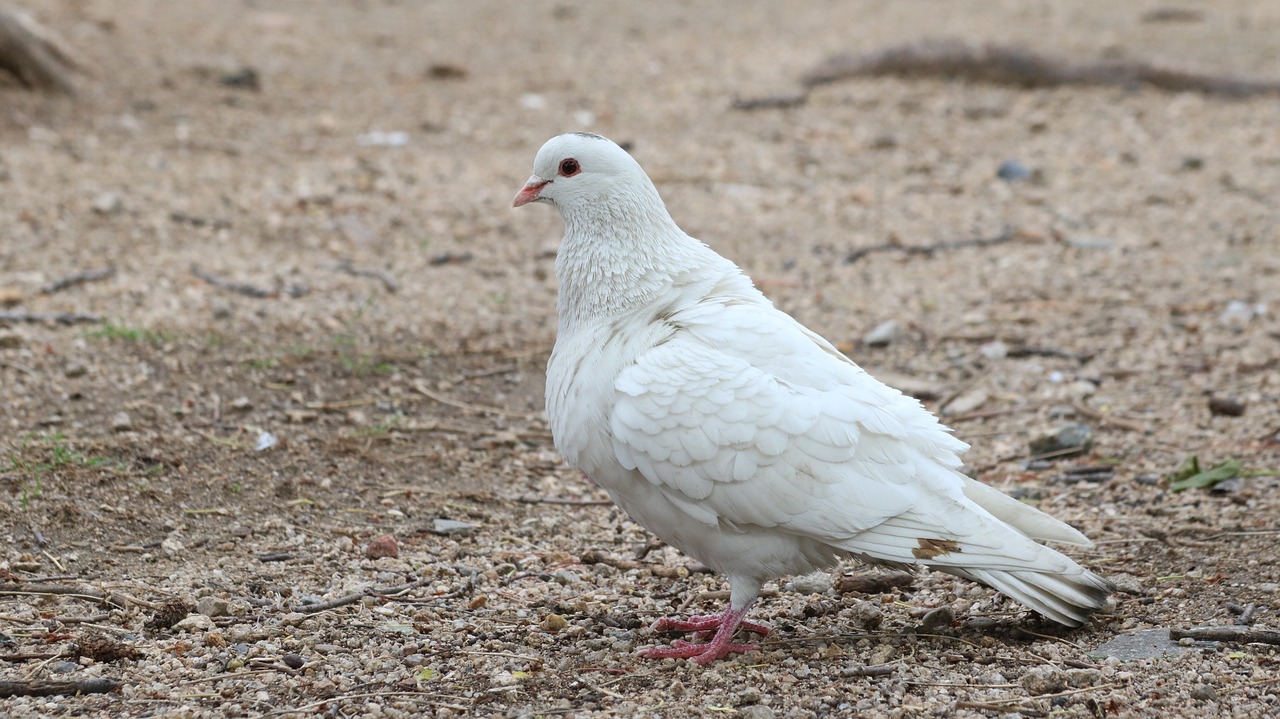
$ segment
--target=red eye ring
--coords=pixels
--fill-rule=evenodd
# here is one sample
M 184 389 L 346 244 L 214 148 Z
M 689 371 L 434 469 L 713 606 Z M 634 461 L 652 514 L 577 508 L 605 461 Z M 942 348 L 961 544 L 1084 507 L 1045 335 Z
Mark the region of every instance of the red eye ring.
M 574 158 L 567 158 L 561 161 L 558 170 L 560 176 L 569 177 L 578 174 L 581 170 L 580 164 Z

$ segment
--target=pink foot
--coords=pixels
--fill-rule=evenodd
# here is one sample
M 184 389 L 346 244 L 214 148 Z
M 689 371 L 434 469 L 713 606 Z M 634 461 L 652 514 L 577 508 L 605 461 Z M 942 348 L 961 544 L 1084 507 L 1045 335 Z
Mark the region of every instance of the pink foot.
M 681 620 L 671 617 L 661 618 L 654 623 L 651 628 L 656 631 L 706 632 L 720 627 L 724 617 L 723 613 L 715 615 L 700 615 L 692 616 L 687 620 Z M 758 623 L 742 620 L 737 628 L 759 634 L 763 636 L 768 635 L 771 631 L 769 627 Z
M 700 633 L 694 636 L 699 638 L 714 629 L 716 635 L 707 643 L 692 643 L 677 639 L 670 647 L 660 647 L 647 650 L 645 656 L 649 658 L 693 658 L 700 664 L 705 664 L 733 653 L 740 653 L 758 650 L 756 645 L 733 643 L 732 638 L 739 628 L 765 635 L 769 633 L 769 628 L 756 623 L 744 621 L 746 608 L 736 611 L 729 607 L 721 615 L 694 616 L 686 621 L 664 618 L 655 623 L 653 629 L 660 631 L 691 631 Z

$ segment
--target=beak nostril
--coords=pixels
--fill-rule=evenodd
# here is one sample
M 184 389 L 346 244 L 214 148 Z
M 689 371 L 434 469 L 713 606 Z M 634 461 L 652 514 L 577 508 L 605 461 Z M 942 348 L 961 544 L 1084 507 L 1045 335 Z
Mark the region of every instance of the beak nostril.
M 513 200 L 513 207 L 519 207 L 536 201 L 540 199 L 540 192 L 544 187 L 552 182 L 551 180 L 545 180 L 536 176 L 531 176 L 523 188 L 518 192 Z

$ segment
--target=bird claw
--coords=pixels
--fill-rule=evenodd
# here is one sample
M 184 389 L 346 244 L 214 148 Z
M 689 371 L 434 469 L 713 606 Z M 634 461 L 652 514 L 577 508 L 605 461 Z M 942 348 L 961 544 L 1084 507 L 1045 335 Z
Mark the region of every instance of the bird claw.
M 771 629 L 760 624 L 742 620 L 746 608 L 738 611 L 728 610 L 718 615 L 692 616 L 685 620 L 664 617 L 653 624 L 654 631 L 675 631 L 694 632 L 696 643 L 678 639 L 668 647 L 658 647 L 647 650 L 644 656 L 655 659 L 674 658 L 692 658 L 700 664 L 705 664 L 730 654 L 754 651 L 758 649 L 757 645 L 735 643 L 731 640 L 739 628 L 767 636 Z M 708 641 L 704 641 L 714 630 L 714 636 Z
M 677 639 L 670 647 L 658 647 L 649 649 L 645 653 L 645 658 L 656 659 L 673 658 L 682 659 L 693 658 L 698 664 L 706 664 L 733 653 L 743 653 L 759 650 L 757 645 L 730 643 L 719 645 L 715 642 L 701 643 L 696 644 Z

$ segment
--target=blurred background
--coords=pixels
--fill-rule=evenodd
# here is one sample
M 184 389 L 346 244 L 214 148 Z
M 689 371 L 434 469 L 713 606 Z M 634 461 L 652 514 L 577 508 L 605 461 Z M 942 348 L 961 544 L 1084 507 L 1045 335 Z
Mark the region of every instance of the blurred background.
M 80 563 L 137 579 L 166 574 L 179 591 L 197 591 L 209 566 L 258 572 L 254 552 L 294 545 L 337 556 L 271 581 L 325 595 L 386 570 L 332 539 L 398 532 L 417 567 L 514 562 L 512 532 L 573 559 L 588 545 L 645 537 L 606 508 L 511 504 L 493 498 L 524 494 L 598 501 L 598 493 L 558 463 L 542 421 L 542 369 L 554 338 L 554 254 L 563 226 L 550 208 L 509 209 L 541 143 L 562 131 L 593 130 L 626 145 L 650 174 L 682 228 L 740 264 L 776 302 L 878 376 L 923 400 L 975 446 L 967 460 L 982 478 L 1078 525 L 1102 544 L 1084 558 L 1103 573 L 1131 575 L 1135 589 L 1104 633 L 1216 617 L 1224 601 L 1264 601 L 1280 579 L 1274 553 L 1275 479 L 1242 475 L 1280 467 L 1280 93 L 1218 93 L 1238 79 L 1280 83 L 1280 4 L 1272 0 L 695 2 L 559 2 L 22 0 L 19 5 L 62 41 L 72 94 L 29 90 L 15 77 L 0 79 L 0 361 L 0 428 L 11 437 L 0 523 L 29 576 L 61 574 L 48 560 L 80 545 Z M 1044 72 L 1103 68 L 1097 82 L 1004 82 L 991 68 L 1024 52 L 1047 58 Z M 1232 485 L 1173 493 L 1168 477 L 1193 456 L 1205 467 L 1239 461 Z M 476 540 L 441 539 L 420 529 L 445 515 L 489 526 Z M 1047 463 L 1033 444 L 1066 424 L 1088 437 Z M 860 69 L 819 85 L 804 80 L 842 54 Z M 187 549 L 140 557 L 126 548 L 169 537 Z M 1175 551 L 1158 538 L 1181 532 L 1205 542 Z M 904 48 L 906 64 L 876 66 L 877 53 Z M 1239 597 L 1203 577 L 1229 576 Z M 965 72 L 964 56 L 997 60 Z

